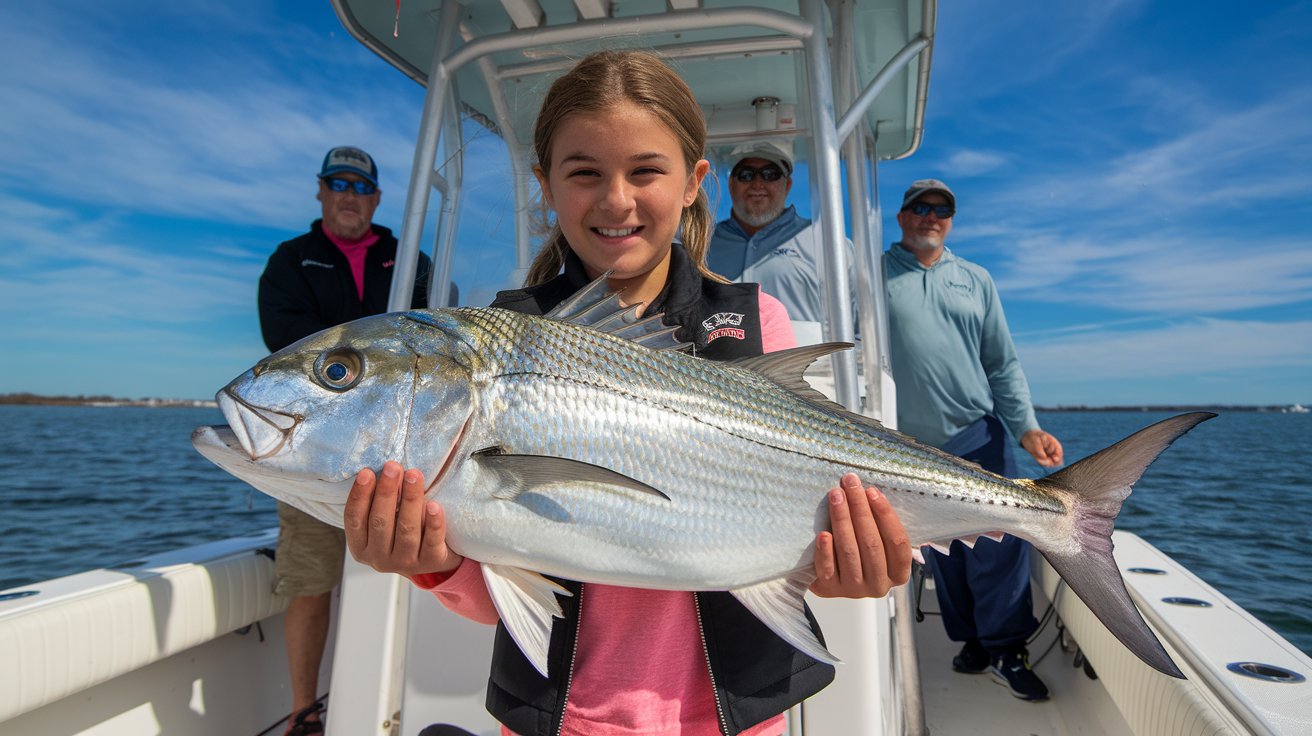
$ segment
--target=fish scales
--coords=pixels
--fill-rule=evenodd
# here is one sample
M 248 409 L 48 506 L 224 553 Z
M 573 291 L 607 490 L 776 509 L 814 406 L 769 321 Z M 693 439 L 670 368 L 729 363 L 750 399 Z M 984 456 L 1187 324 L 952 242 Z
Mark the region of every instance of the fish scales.
M 814 536 L 829 525 L 826 491 L 848 470 L 884 491 L 916 545 L 1003 531 L 1029 539 L 1111 631 L 1146 663 L 1169 675 L 1183 676 L 1134 608 L 1111 555 L 1111 526 L 1133 484 L 1162 450 L 1211 414 L 1193 413 L 1167 419 L 1041 480 L 1009 480 L 926 446 L 819 398 L 801 382 L 805 364 L 836 346 L 809 347 L 726 365 L 648 346 L 674 344 L 655 321 L 637 321 L 604 291 L 604 277 L 583 291 L 577 315 L 614 306 L 611 324 L 639 337 L 632 341 L 571 322 L 492 309 L 437 309 L 370 317 L 318 333 L 260 361 L 215 396 L 231 426 L 197 428 L 192 442 L 207 458 L 258 488 L 338 526 L 354 473 L 393 458 L 422 470 L 446 512 L 448 545 L 479 563 L 503 620 L 532 662 L 545 669 L 545 649 L 556 589 L 531 571 L 587 582 L 676 590 L 728 590 L 774 631 L 814 658 L 835 661 L 800 619 L 802 594 L 813 578 Z
M 705 491 L 698 495 L 683 494 L 671 503 L 641 502 L 636 513 L 626 498 L 575 496 L 568 533 L 579 543 L 523 552 L 557 575 L 579 575 L 567 567 L 581 545 L 605 542 L 608 555 L 633 557 L 617 567 L 628 570 L 672 547 L 687 551 L 689 565 L 703 559 L 700 567 L 676 574 L 665 551 L 642 585 L 680 589 L 717 589 L 757 582 L 779 574 L 781 554 L 766 554 L 756 542 L 767 534 L 779 534 L 805 552 L 816 532 L 827 526 L 824 492 L 843 471 L 854 470 L 889 493 L 916 541 L 927 542 L 944 533 L 941 514 L 924 514 L 915 508 L 921 491 L 933 487 L 930 499 L 948 495 L 940 489 L 955 487 L 964 504 L 977 498 L 995 501 L 1001 508 L 1035 504 L 1021 497 L 1022 485 L 972 470 L 984 483 L 970 486 L 942 466 L 957 470 L 959 461 L 899 444 L 872 446 L 869 435 L 832 413 L 811 405 L 756 374 L 671 353 L 658 353 L 586 329 L 492 310 L 474 313 L 480 328 L 516 349 L 490 355 L 488 371 L 499 376 L 488 381 L 516 400 L 501 403 L 481 421 L 517 424 L 500 434 L 521 438 L 507 451 L 567 457 L 605 466 L 657 488 L 688 486 Z M 973 508 L 950 533 L 980 533 L 994 530 Z M 710 456 L 752 460 L 748 463 L 711 462 L 688 451 L 702 446 L 726 449 Z M 633 442 L 634 437 L 684 437 L 677 443 Z M 1038 493 L 1047 510 L 1065 511 L 1056 500 Z M 525 532 L 540 519 L 531 514 L 521 519 Z M 809 563 L 805 555 L 788 555 L 794 566 Z M 933 532 L 917 521 L 931 518 L 939 524 Z M 630 523 L 613 523 L 622 506 Z M 586 537 L 592 529 L 604 532 L 608 539 Z M 787 491 L 807 488 L 805 497 Z M 576 424 L 563 423 L 561 417 L 574 417 Z M 570 407 L 588 407 L 587 411 L 561 410 Z M 707 570 L 705 559 L 717 561 Z

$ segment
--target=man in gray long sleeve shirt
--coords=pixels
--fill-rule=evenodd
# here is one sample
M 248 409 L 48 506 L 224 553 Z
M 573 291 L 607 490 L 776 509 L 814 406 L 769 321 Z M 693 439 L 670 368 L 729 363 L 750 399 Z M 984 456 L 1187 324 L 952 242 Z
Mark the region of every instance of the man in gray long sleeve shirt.
M 1010 477 L 1017 473 L 1008 430 L 1043 467 L 1062 463 L 1061 442 L 1039 427 L 1031 402 L 1029 389 L 1010 336 L 995 285 L 985 269 L 956 256 L 943 244 L 951 229 L 956 207 L 955 196 L 943 181 L 930 179 L 915 181 L 906 192 L 898 219 L 903 238 L 884 254 L 883 265 L 889 318 L 892 371 L 897 387 L 898 429 L 921 441 L 980 464 L 984 468 Z M 965 644 L 952 663 L 955 671 L 973 674 L 989 671 L 1019 699 L 1045 700 L 1048 689 L 1029 668 L 1025 642 L 1037 627 L 1029 585 L 1029 544 L 1008 535 L 1000 544 L 982 539 L 972 550 L 954 542 L 951 556 L 930 551 L 925 558 L 933 573 L 948 638 Z

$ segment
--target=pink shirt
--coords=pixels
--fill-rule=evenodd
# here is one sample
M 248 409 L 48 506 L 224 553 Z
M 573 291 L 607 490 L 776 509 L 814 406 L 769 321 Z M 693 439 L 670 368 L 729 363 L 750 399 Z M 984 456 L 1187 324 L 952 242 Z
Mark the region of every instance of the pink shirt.
M 694 595 L 689 592 L 659 591 L 587 583 L 581 597 L 581 618 L 571 683 L 562 726 L 561 736 L 719 736 L 719 720 L 705 653 L 699 633 Z M 467 559 L 450 575 L 417 575 L 412 579 L 419 587 L 431 590 L 446 607 L 472 620 L 495 625 L 498 616 L 486 589 L 479 563 Z M 794 347 L 796 343 L 786 308 L 776 299 L 762 292 L 759 301 L 764 352 Z M 785 731 L 785 717 L 782 713 L 743 731 L 744 736 L 778 736 Z M 503 735 L 515 736 L 503 727 Z
M 759 297 L 760 318 L 762 327 L 762 334 L 763 352 L 767 353 L 797 347 L 796 339 L 786 307 L 776 298 L 760 290 Z
M 379 240 L 379 235 L 370 229 L 367 234 L 357 241 L 348 241 L 332 233 L 324 226 L 323 232 L 343 254 L 348 260 L 356 286 L 359 299 L 363 302 L 364 292 L 364 271 L 368 248 Z

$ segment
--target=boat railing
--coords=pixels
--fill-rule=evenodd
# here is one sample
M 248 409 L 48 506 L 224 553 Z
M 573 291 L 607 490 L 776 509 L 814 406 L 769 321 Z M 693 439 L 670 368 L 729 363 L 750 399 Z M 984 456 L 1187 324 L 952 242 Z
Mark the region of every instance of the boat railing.
M 917 62 L 914 143 L 902 155 L 914 149 L 920 135 L 936 4 L 933 0 L 906 3 L 906 12 L 921 28 L 863 85 L 849 31 L 851 27 L 857 2 L 800 0 L 798 14 L 765 7 L 698 7 L 623 17 L 599 17 L 552 25 L 543 23 L 540 11 L 515 20 L 509 29 L 480 35 L 462 14 L 462 5 L 445 1 L 435 13 L 436 38 L 425 75 L 412 62 L 398 63 L 397 52 L 352 21 L 350 0 L 333 0 L 346 26 L 358 39 L 427 86 L 402 222 L 389 309 L 407 309 L 433 191 L 443 199 L 434 228 L 432 305 L 446 304 L 455 246 L 464 148 L 459 122 L 464 105 L 456 75 L 473 65 L 490 100 L 490 111 L 481 109 L 477 118 L 505 140 L 511 164 L 515 206 L 516 273 L 523 274 L 531 257 L 531 150 L 523 143 L 502 81 L 563 71 L 573 62 L 562 50 L 616 36 L 674 59 L 726 59 L 761 53 L 794 54 L 799 68 L 798 103 L 805 103 L 807 123 L 786 131 L 716 130 L 710 145 L 721 146 L 756 137 L 785 135 L 804 144 L 800 157 L 809 162 L 813 217 L 820 229 L 825 340 L 852 342 L 859 317 L 865 384 L 863 407 L 856 355 L 848 350 L 834 356 L 833 369 L 838 402 L 895 426 L 895 398 L 888 359 L 879 254 L 881 250 L 877 188 L 878 124 L 861 125 L 890 80 Z M 816 697 L 840 697 L 843 679 L 870 684 L 905 697 L 896 708 L 866 708 L 865 721 L 829 724 L 863 733 L 920 733 L 923 729 L 908 593 L 902 591 L 895 600 L 840 606 L 818 601 L 819 615 L 857 633 L 855 639 L 897 643 L 897 650 L 852 658 L 836 686 Z M 364 580 L 371 572 L 349 563 L 343 586 L 342 619 L 376 622 L 404 619 L 409 591 Z M 376 625 L 364 630 L 352 627 L 355 653 L 379 652 L 382 659 L 403 657 L 404 625 Z M 336 719 L 344 734 L 394 712 L 399 695 L 394 688 L 373 688 L 359 708 L 369 716 L 354 724 Z M 709 40 L 682 36 L 715 29 L 762 29 L 763 34 Z M 352 673 L 334 668 L 335 689 L 369 693 L 370 687 L 352 688 Z M 848 264 L 844 230 L 850 211 L 856 260 Z M 800 720 L 823 732 L 827 724 L 820 706 Z M 377 675 L 397 666 L 381 662 L 367 669 Z M 901 670 L 875 672 L 877 659 Z M 881 631 L 876 621 L 891 622 L 897 630 Z M 517 60 L 498 67 L 496 58 Z

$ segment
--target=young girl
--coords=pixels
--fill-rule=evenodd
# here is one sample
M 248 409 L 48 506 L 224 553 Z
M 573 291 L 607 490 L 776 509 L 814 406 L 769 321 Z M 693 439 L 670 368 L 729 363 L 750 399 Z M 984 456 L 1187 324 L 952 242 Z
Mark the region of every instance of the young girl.
M 641 302 L 681 328 L 678 337 L 695 345 L 698 356 L 721 361 L 794 345 L 784 307 L 753 284 L 727 284 L 703 263 L 713 221 L 701 183 L 710 166 L 702 157 L 706 126 L 690 89 L 660 58 L 642 52 L 600 52 L 584 59 L 550 87 L 535 126 L 536 173 L 547 205 L 556 213 L 556 228 L 530 269 L 527 288 L 500 293 L 492 306 L 535 314 L 544 313 L 605 272 L 627 303 Z M 507 733 L 529 735 L 626 736 L 666 734 L 744 734 L 774 736 L 785 731 L 784 711 L 829 684 L 834 668 L 807 657 L 770 631 L 728 593 L 660 591 L 561 581 L 575 595 L 560 599 L 566 618 L 553 624 L 547 678 L 543 678 L 499 623 L 486 704 Z M 356 558 L 378 570 L 403 573 L 455 611 L 480 622 L 498 623 L 478 565 L 446 547 L 443 512 L 437 502 L 425 502 L 422 473 L 388 462 L 379 478 L 367 469 L 358 475 L 344 514 L 349 549 Z M 909 577 L 911 552 L 905 531 L 883 496 L 848 473 L 829 494 L 832 531 L 817 535 L 815 594 L 830 597 L 880 596 Z M 733 330 L 718 330 L 717 317 L 740 318 Z

